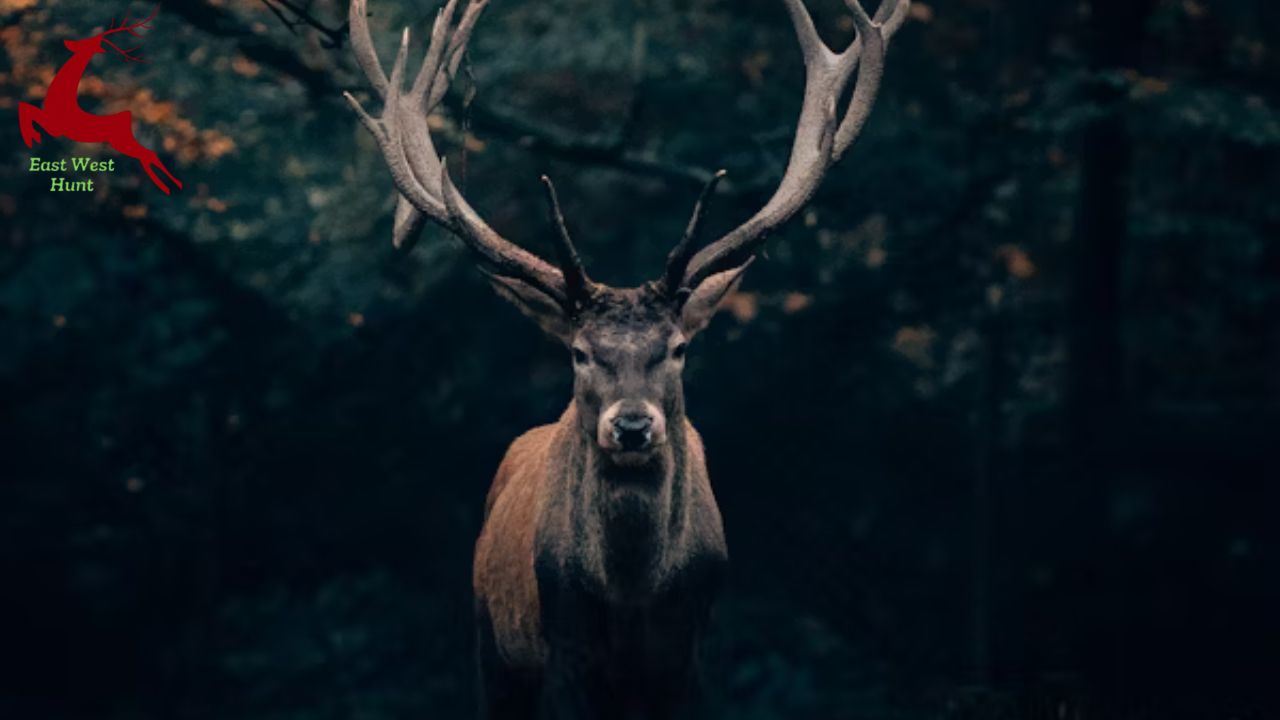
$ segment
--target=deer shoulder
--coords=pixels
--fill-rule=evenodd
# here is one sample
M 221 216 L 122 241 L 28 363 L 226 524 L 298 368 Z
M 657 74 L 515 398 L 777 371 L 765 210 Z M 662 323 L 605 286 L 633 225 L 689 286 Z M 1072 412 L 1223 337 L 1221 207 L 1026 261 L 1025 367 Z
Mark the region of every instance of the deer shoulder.
M 515 666 L 538 666 L 545 656 L 545 646 L 541 636 L 540 606 L 534 569 L 535 541 L 539 516 L 545 504 L 549 479 L 547 471 L 552 443 L 560 425 L 552 423 L 529 430 L 512 442 L 495 475 L 486 500 L 485 524 L 476 544 L 473 573 L 473 585 L 476 598 L 490 618 L 495 641 L 503 658 Z

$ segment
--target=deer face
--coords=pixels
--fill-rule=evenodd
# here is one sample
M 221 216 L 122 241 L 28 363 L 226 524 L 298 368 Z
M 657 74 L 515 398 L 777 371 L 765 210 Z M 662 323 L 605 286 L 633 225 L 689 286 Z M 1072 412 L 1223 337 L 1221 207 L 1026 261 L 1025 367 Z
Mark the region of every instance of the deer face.
M 630 466 L 646 464 L 666 445 L 669 426 L 684 416 L 682 373 L 688 343 L 709 321 L 721 299 L 736 285 L 741 273 L 740 269 L 713 276 L 688 295 L 675 300 L 649 285 L 625 290 L 596 285 L 589 300 L 577 313 L 570 313 L 528 284 L 505 278 L 495 278 L 494 284 L 501 294 L 569 348 L 574 375 L 574 395 L 582 432 L 616 464 Z
M 103 35 L 97 35 L 92 37 L 76 40 L 64 40 L 64 45 L 68 50 L 74 54 L 88 53 L 89 54 L 102 54 L 106 52 L 102 46 L 103 40 Z
M 585 313 L 576 326 L 569 343 L 575 381 L 575 398 L 583 430 L 607 453 L 622 464 L 641 462 L 666 443 L 667 418 L 679 414 L 683 405 L 681 376 L 687 340 L 669 312 L 654 298 L 645 297 L 644 290 L 627 292 L 612 290 L 601 292 L 598 306 Z

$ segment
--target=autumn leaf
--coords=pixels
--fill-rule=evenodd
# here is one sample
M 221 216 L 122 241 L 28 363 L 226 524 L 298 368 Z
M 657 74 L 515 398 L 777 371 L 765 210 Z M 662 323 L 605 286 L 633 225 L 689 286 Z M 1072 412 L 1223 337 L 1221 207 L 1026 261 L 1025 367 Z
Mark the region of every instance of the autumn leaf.
M 0 0 L 0 12 L 8 13 L 25 10 L 35 6 L 39 0 Z
M 760 51 L 750 55 L 744 59 L 741 64 L 742 71 L 752 86 L 758 87 L 762 85 L 764 81 L 764 72 L 772 62 L 770 54 L 764 51 Z
M 932 351 L 936 338 L 936 332 L 928 326 L 907 326 L 899 329 L 896 333 L 892 343 L 893 350 L 921 369 L 926 369 L 932 366 Z
M 243 55 L 236 55 L 231 62 L 231 67 L 234 72 L 242 76 L 251 78 L 259 75 L 261 71 L 260 66 L 256 63 Z
M 813 295 L 797 292 L 790 292 L 783 298 L 782 305 L 782 309 L 784 313 L 789 315 L 798 313 L 806 309 L 812 305 L 814 301 Z
M 203 160 L 215 160 L 233 152 L 237 146 L 234 140 L 216 129 L 199 129 L 190 119 L 183 116 L 175 102 L 157 99 L 149 88 L 105 82 L 99 75 L 87 74 L 81 80 L 78 91 L 79 97 L 101 100 L 101 115 L 130 111 L 137 122 L 157 128 L 163 136 L 162 148 L 175 155 L 179 163 L 186 165 Z M 0 30 L 0 43 L 9 57 L 11 68 L 0 81 L 4 85 L 19 89 L 14 95 L 24 95 L 34 102 L 43 98 L 57 71 L 57 66 L 41 62 L 40 47 L 46 36 L 38 29 L 15 25 Z M 19 8 L 34 4 L 19 0 L 0 0 L 0 8 Z
M 759 313 L 759 298 L 755 293 L 741 292 L 736 292 L 729 295 L 721 304 L 721 308 L 731 314 L 741 323 L 747 323 L 753 320 Z
M 1036 274 L 1037 268 L 1026 252 L 1021 247 L 1011 244 L 1005 244 L 996 249 L 995 254 L 1004 263 L 1006 271 L 1012 276 L 1021 280 L 1029 279 Z
M 922 2 L 915 2 L 910 6 L 909 15 L 913 20 L 923 23 L 931 23 L 935 16 L 935 12 L 931 6 Z

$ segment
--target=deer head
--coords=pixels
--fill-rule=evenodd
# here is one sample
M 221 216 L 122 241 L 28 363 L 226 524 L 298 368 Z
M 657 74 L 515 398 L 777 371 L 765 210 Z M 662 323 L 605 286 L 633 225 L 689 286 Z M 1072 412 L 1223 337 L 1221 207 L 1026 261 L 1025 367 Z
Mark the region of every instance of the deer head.
M 785 0 L 807 68 L 804 97 L 788 166 L 773 196 L 755 215 L 708 246 L 699 249 L 699 231 L 705 207 L 724 171 L 709 178 L 682 239 L 670 253 L 665 271 L 658 279 L 630 289 L 613 288 L 590 280 L 566 229 L 553 184 L 543 176 L 556 240 L 555 266 L 505 240 L 479 217 L 451 181 L 446 164 L 434 147 L 426 118 L 444 97 L 488 0 L 470 0 L 459 21 L 453 22 L 460 0 L 450 0 L 437 15 L 421 70 L 407 92 L 403 86 L 410 31 L 405 30 L 390 77 L 384 73 L 369 34 L 365 0 L 352 0 L 349 17 L 353 49 L 362 70 L 385 106 L 381 118 L 373 118 L 349 92 L 345 97 L 377 141 L 399 193 L 393 241 L 398 247 L 418 232 L 424 217 L 453 232 L 471 251 L 497 291 L 570 350 L 575 376 L 575 399 L 583 432 L 620 465 L 641 464 L 665 444 L 668 421 L 683 417 L 682 370 L 687 344 L 709 321 L 721 299 L 735 287 L 765 239 L 808 203 L 829 169 L 844 155 L 861 131 L 873 105 L 882 78 L 887 41 L 905 20 L 910 0 L 883 0 L 872 18 L 856 0 L 846 0 L 859 36 L 844 52 L 833 52 L 819 37 L 802 0 Z M 856 84 L 844 112 L 837 109 L 856 73 Z
M 104 44 L 122 56 L 128 62 L 148 62 L 140 56 L 135 54 L 140 49 L 141 45 L 127 49 L 122 49 L 107 38 L 114 34 L 123 32 L 141 40 L 143 36 L 140 31 L 152 29 L 150 23 L 154 20 L 158 12 L 158 4 L 148 17 L 135 21 L 131 23 L 127 14 L 118 26 L 113 19 L 107 30 L 92 37 L 76 40 L 64 40 L 64 46 L 74 54 L 86 53 L 93 54 L 105 54 Z

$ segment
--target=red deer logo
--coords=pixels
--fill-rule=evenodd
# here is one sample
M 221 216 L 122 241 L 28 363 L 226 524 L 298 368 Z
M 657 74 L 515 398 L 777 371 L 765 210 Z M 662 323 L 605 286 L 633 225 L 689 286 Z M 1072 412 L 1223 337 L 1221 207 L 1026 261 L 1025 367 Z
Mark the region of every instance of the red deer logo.
M 41 108 L 24 102 L 19 104 L 19 118 L 23 141 L 29 149 L 43 138 L 35 126 L 39 126 L 52 137 L 65 137 L 80 143 L 107 143 L 115 150 L 138 161 L 152 182 L 167 195 L 171 190 L 154 172 L 157 167 L 179 190 L 184 186 L 163 164 L 155 152 L 139 143 L 132 133 L 132 113 L 128 111 L 102 116 L 86 112 L 78 104 L 78 90 L 83 76 L 94 55 L 106 53 L 104 45 L 118 53 L 128 62 L 146 62 L 137 53 L 141 46 L 123 50 L 108 37 L 122 32 L 140 39 L 144 30 L 148 30 L 158 11 L 158 4 L 148 17 L 130 23 L 128 16 L 117 26 L 113 20 L 107 30 L 89 38 L 63 41 L 65 46 L 73 55 L 58 71 L 49 86 Z

